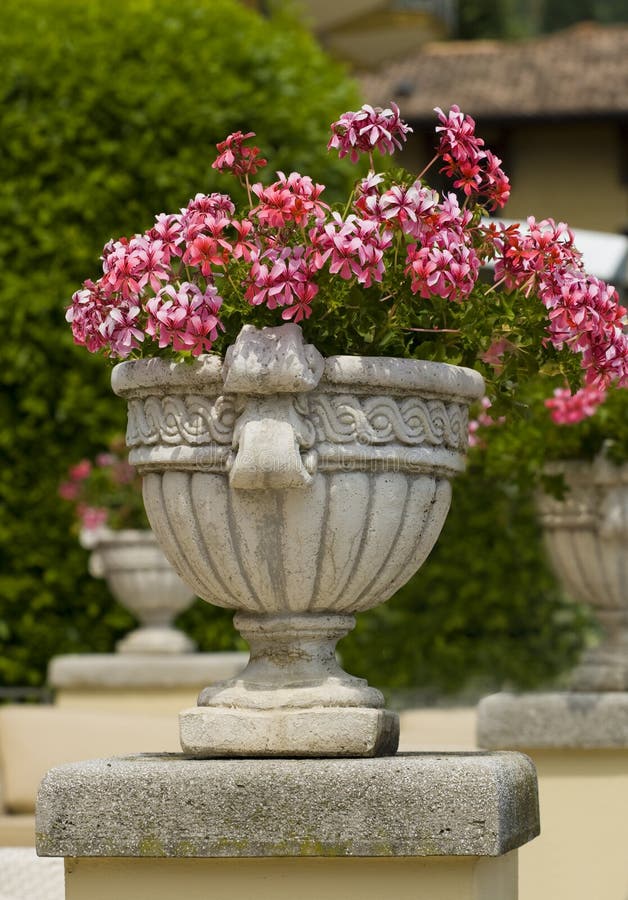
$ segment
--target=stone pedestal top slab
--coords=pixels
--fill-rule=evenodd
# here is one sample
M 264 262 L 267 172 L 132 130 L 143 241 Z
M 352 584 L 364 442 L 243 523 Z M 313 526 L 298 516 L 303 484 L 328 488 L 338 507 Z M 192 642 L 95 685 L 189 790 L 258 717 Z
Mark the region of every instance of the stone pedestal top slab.
M 264 759 L 197 760 L 178 754 L 141 755 L 73 763 L 50 770 L 41 783 L 37 806 L 37 852 L 43 856 L 92 857 L 346 857 L 499 856 L 526 843 L 540 832 L 536 774 L 532 762 L 521 753 L 423 753 L 371 759 L 314 759 L 286 760 Z
M 48 683 L 55 689 L 150 689 L 190 687 L 196 689 L 201 685 L 214 683 L 237 675 L 247 664 L 249 654 L 240 652 L 210 652 L 205 653 L 157 654 L 80 654 L 59 656 L 52 659 L 48 671 Z
M 492 749 L 601 749 L 628 748 L 628 692 L 585 693 L 581 692 L 556 693 L 520 694 L 500 693 L 484 698 L 478 706 L 478 745 Z

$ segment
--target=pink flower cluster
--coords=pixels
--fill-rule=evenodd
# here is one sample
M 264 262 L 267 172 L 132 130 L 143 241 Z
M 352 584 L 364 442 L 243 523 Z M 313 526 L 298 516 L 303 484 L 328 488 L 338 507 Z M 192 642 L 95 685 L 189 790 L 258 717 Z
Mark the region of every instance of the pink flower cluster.
M 529 218 L 525 227 L 482 222 L 483 214 L 504 206 L 510 187 L 499 160 L 475 133 L 475 121 L 454 105 L 447 113 L 437 107 L 437 155 L 418 178 L 392 177 L 372 170 L 374 150 L 387 155 L 402 147 L 412 129 L 402 120 L 396 104 L 386 109 L 368 106 L 344 113 L 332 126 L 328 148 L 356 163 L 364 153 L 372 164 L 368 176 L 358 181 L 342 214 L 321 200 L 325 187 L 304 174 L 277 172 L 275 182 L 251 184 L 250 177 L 267 164 L 251 141 L 255 133 L 237 131 L 218 144 L 213 169 L 237 177 L 246 190 L 250 206 L 242 213 L 227 193 L 196 194 L 178 214 L 159 214 L 147 232 L 107 243 L 102 253 L 102 276 L 78 289 L 66 314 L 76 343 L 115 357 L 166 352 L 196 356 L 211 350 L 223 326 L 219 316 L 224 299 L 279 311 L 282 320 L 300 322 L 311 317 L 316 304 L 322 307 L 337 278 L 371 290 L 382 284 L 382 302 L 395 298 L 390 308 L 396 310 L 402 291 L 415 295 L 417 306 L 436 297 L 457 304 L 481 294 L 477 284 L 482 265 L 495 261 L 495 288 L 538 298 L 547 316 L 546 346 L 579 354 L 585 388 L 573 397 L 559 393 L 550 402 L 553 416 L 568 420 L 595 408 L 611 383 L 628 388 L 628 337 L 624 334 L 625 312 L 614 288 L 586 274 L 571 231 L 564 223 Z M 504 357 L 518 349 L 497 328 L 495 339 L 482 358 L 499 371 L 505 366 Z M 422 181 L 422 176 L 437 159 L 456 190 L 439 195 Z
M 351 213 L 344 221 L 338 213 L 334 213 L 331 221 L 318 230 L 311 234 L 312 242 L 316 249 L 315 254 L 316 267 L 320 269 L 328 261 L 330 275 L 337 275 L 346 281 L 355 278 L 356 282 L 368 288 L 375 282 L 381 282 L 384 271 L 383 252 L 391 245 L 392 235 L 380 227 L 377 221 L 369 218 L 361 218 Z
M 311 302 L 318 291 L 318 286 L 312 280 L 316 271 L 313 265 L 312 255 L 301 246 L 281 248 L 270 248 L 260 255 L 255 251 L 249 275 L 249 281 L 244 298 L 255 307 L 264 304 L 270 309 L 283 308 L 282 316 L 283 320 L 292 319 L 297 322 L 311 315 Z
M 122 509 L 129 504 L 129 496 L 133 506 L 141 506 L 141 489 L 140 480 L 135 470 L 120 453 L 124 445 L 124 439 L 120 437 L 111 442 L 111 451 L 98 453 L 93 463 L 85 458 L 69 469 L 67 479 L 59 485 L 58 492 L 61 498 L 74 504 L 74 511 L 81 529 L 94 530 L 110 523 L 110 513 L 115 508 Z
M 340 158 L 349 155 L 352 163 L 358 162 L 360 153 L 367 153 L 372 160 L 372 154 L 375 148 L 383 155 L 390 154 L 401 148 L 412 128 L 401 119 L 399 108 L 392 102 L 390 108 L 384 109 L 366 104 L 357 112 L 347 112 L 331 125 L 332 136 L 328 144 L 328 149 L 337 149 Z
M 76 504 L 76 514 L 82 527 L 93 530 L 101 527 L 106 523 L 108 516 L 107 510 L 102 507 L 90 505 L 80 499 L 83 492 L 83 484 L 91 475 L 93 468 L 92 464 L 89 460 L 85 459 L 70 468 L 68 474 L 68 480 L 59 485 L 58 493 L 61 498 Z
M 481 428 L 497 426 L 504 424 L 506 420 L 504 416 L 493 418 L 487 411 L 492 407 L 492 403 L 489 397 L 486 396 L 481 399 L 481 410 L 477 417 L 469 421 L 468 430 L 469 447 L 481 447 L 485 445 L 483 438 L 479 434 Z
M 455 194 L 449 194 L 443 201 L 432 208 L 423 222 L 419 221 L 422 246 L 412 245 L 408 246 L 408 265 L 405 272 L 411 276 L 411 290 L 426 298 L 432 295 L 458 301 L 468 297 L 475 286 L 480 268 L 480 260 L 472 244 L 472 234 L 468 228 L 472 214 L 467 210 L 460 210 Z
M 554 391 L 553 397 L 546 400 L 545 405 L 551 412 L 551 418 L 558 425 L 572 425 L 578 423 L 594 414 L 600 405 L 605 399 L 605 391 L 591 386 L 585 386 L 572 395 L 568 388 L 559 388 Z
M 453 105 L 447 115 L 439 108 L 435 109 L 442 124 L 435 129 L 440 135 L 438 154 L 444 163 L 441 171 L 454 180 L 454 187 L 462 190 L 467 197 L 480 198 L 493 210 L 503 207 L 508 199 L 510 192 L 509 180 L 501 168 L 501 160 L 489 150 L 484 148 L 484 141 L 475 135 L 475 122 L 472 117 L 462 113 L 457 105 Z
M 549 403 L 555 421 L 570 423 L 594 412 L 605 396 L 605 390 L 612 382 L 624 388 L 628 385 L 628 337 L 624 332 L 626 309 L 621 305 L 615 288 L 584 272 L 580 254 L 575 247 L 573 232 L 563 223 L 556 224 L 551 218 L 538 222 L 530 216 L 525 232 L 512 225 L 494 238 L 501 255 L 495 265 L 495 280 L 505 282 L 509 289 L 519 289 L 527 295 L 535 291 L 548 311 L 548 336 L 557 349 L 564 347 L 580 355 L 584 373 L 585 391 L 572 396 L 562 390 Z
M 470 210 L 461 210 L 455 194 L 450 193 L 441 201 L 437 193 L 421 184 L 418 180 L 408 187 L 397 185 L 380 192 L 381 176 L 370 175 L 359 183 L 355 207 L 367 221 L 386 226 L 382 236 L 384 249 L 390 245 L 396 232 L 417 241 L 406 245 L 405 274 L 410 277 L 411 291 L 426 299 L 432 296 L 458 301 L 468 296 L 476 285 L 480 266 L 480 260 L 473 246 L 473 234 L 469 228 L 472 217 Z M 381 280 L 383 265 L 382 260 L 376 280 Z
M 190 351 L 195 357 L 211 349 L 212 343 L 216 339 L 220 322 L 217 316 L 221 301 L 214 284 L 208 284 L 204 292 L 196 285 L 185 281 L 177 288 L 170 283 L 159 290 L 155 296 L 147 301 L 148 320 L 146 326 L 146 333 L 157 340 L 160 348 L 171 346 L 177 351 Z
M 277 172 L 278 180 L 265 189 L 261 183 L 253 184 L 252 191 L 259 199 L 259 205 L 251 210 L 251 216 L 257 219 L 260 225 L 270 228 L 281 228 L 292 223 L 303 228 L 313 218 L 317 220 L 323 219 L 330 208 L 318 199 L 324 189 L 324 185 L 314 183 L 309 176 L 303 176 L 295 172 L 286 177 L 283 172 Z
M 224 141 L 217 143 L 219 155 L 212 164 L 212 168 L 221 171 L 229 171 L 240 178 L 255 174 L 259 169 L 264 167 L 267 163 L 266 159 L 261 158 L 259 148 L 244 146 L 245 141 L 255 136 L 253 131 L 243 134 L 240 130 L 228 136 Z
M 75 342 L 85 346 L 92 352 L 103 350 L 112 356 L 124 358 L 137 350 L 147 337 L 154 338 L 158 348 L 167 347 L 197 355 L 210 349 L 222 324 L 217 315 L 222 301 L 213 282 L 213 265 L 226 265 L 239 241 L 224 236 L 235 208 L 227 195 L 197 195 L 179 215 L 158 214 L 152 228 L 145 234 L 108 242 L 103 251 L 103 276 L 95 283 L 89 280 L 73 296 L 65 317 L 71 324 Z M 203 287 L 178 281 L 177 276 L 182 265 L 196 268 L 205 280 Z

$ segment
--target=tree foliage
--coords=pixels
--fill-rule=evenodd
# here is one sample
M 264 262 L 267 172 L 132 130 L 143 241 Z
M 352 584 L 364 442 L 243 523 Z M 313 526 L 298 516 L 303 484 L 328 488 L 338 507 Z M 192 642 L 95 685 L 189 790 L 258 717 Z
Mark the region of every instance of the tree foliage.
M 113 604 L 103 584 L 86 576 L 86 556 L 70 533 L 71 514 L 57 498 L 57 488 L 70 464 L 103 450 L 112 435 L 124 429 L 125 406 L 110 393 L 108 364 L 75 347 L 62 314 L 73 290 L 96 268 L 100 250 L 108 238 L 144 230 L 160 208 L 181 208 L 195 192 L 217 190 L 219 175 L 210 169 L 217 141 L 238 128 L 255 131 L 280 168 L 305 170 L 334 189 L 345 182 L 348 167 L 329 159 L 325 151 L 328 124 L 356 101 L 353 87 L 304 30 L 287 20 L 269 21 L 232 0 L 90 0 L 89 4 L 69 0 L 5 0 L 0 43 L 0 325 L 2 329 L 0 423 L 0 683 L 37 683 L 42 679 L 47 659 L 55 652 L 108 650 L 133 620 Z M 205 605 L 204 628 L 220 641 L 220 621 L 229 632 L 228 620 Z
M 582 21 L 589 21 L 604 24 L 628 22 L 628 6 L 624 0 L 498 0 L 459 0 L 458 9 L 457 38 L 466 40 L 489 39 L 517 39 L 564 29 Z

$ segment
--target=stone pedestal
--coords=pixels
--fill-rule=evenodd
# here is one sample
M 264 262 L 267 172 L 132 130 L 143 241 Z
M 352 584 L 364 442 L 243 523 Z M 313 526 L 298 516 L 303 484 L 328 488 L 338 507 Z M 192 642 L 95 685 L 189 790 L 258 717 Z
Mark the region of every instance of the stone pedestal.
M 517 894 L 517 848 L 533 838 L 539 830 L 535 771 L 524 755 L 508 753 L 424 754 L 370 759 L 234 760 L 199 760 L 177 754 L 131 756 L 71 764 L 51 770 L 42 781 L 37 806 L 37 849 L 40 856 L 63 856 L 66 860 L 66 897 L 71 900 L 135 900 L 143 896 L 164 900 L 184 896 L 189 900 L 214 897 L 318 900 L 324 896 L 355 900 L 378 900 L 392 892 L 398 900 L 433 898 L 446 900 L 515 900 Z
M 60 656 L 52 659 L 48 671 L 48 684 L 55 690 L 57 706 L 95 710 L 136 711 L 178 715 L 179 711 L 195 702 L 199 692 L 208 686 L 238 675 L 247 664 L 249 654 L 238 652 L 213 652 L 207 653 L 157 654 L 81 654 Z
M 524 750 L 534 761 L 538 772 L 540 801 L 543 825 L 541 837 L 520 853 L 520 900 L 553 900 L 561 896 L 573 900 L 625 900 L 628 895 L 628 868 L 626 862 L 625 813 L 628 797 L 628 693 L 582 693 L 571 692 L 521 695 L 499 694 L 483 699 L 478 708 L 478 744 L 486 748 Z

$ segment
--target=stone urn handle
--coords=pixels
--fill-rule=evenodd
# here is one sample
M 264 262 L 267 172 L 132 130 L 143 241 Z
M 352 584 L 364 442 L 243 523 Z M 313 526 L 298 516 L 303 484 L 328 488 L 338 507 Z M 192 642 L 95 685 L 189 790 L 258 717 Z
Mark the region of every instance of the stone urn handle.
M 224 392 L 236 395 L 239 415 L 234 427 L 229 473 L 230 487 L 244 490 L 299 488 L 309 484 L 316 469 L 316 454 L 313 448 L 315 437 L 314 427 L 307 417 L 307 403 L 304 395 L 316 387 L 323 373 L 324 360 L 314 346 L 304 344 L 301 329 L 296 324 L 288 324 L 275 328 L 257 329 L 253 326 L 245 326 L 227 352 L 223 369 Z

